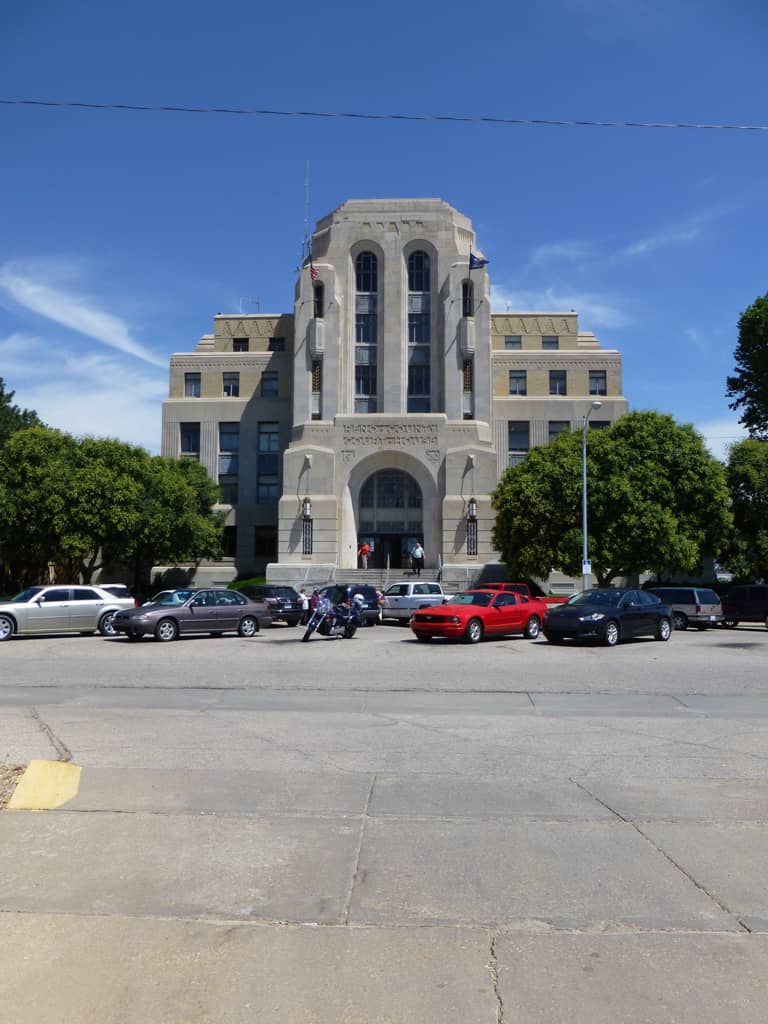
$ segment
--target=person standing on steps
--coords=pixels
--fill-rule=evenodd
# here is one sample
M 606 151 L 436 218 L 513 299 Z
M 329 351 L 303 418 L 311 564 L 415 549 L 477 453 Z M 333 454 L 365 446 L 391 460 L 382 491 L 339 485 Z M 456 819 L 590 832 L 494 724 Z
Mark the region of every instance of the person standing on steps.
M 367 570 L 368 566 L 368 558 L 371 549 L 369 544 L 367 542 L 363 541 L 360 546 L 358 551 L 358 555 L 360 559 L 362 568 L 363 570 Z
M 425 553 L 421 544 L 418 540 L 411 552 L 413 568 L 416 575 L 419 577 L 424 566 Z

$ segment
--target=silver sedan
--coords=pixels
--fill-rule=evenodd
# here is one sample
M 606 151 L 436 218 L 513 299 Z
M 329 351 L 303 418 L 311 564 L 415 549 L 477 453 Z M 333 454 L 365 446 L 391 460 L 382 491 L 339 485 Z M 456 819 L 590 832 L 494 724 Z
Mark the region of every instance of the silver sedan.
M 7 602 L 0 603 L 0 641 L 11 639 L 16 634 L 38 634 L 76 632 L 83 634 L 92 634 L 97 630 L 104 636 L 114 636 L 112 621 L 116 612 L 135 607 L 134 598 L 120 598 L 95 586 L 83 585 L 31 586 Z

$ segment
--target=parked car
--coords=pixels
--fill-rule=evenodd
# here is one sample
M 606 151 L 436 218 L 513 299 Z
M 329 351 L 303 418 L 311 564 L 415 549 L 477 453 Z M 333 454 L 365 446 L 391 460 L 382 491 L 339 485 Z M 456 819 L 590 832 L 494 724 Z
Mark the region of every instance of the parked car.
M 529 600 L 515 593 L 477 589 L 456 594 L 438 608 L 425 609 L 414 612 L 410 621 L 411 630 L 419 641 L 427 642 L 435 638 L 462 639 L 469 643 L 477 643 L 485 636 L 521 633 L 529 639 L 535 639 L 539 634 L 546 612 L 546 604 L 535 599 Z
M 768 628 L 768 585 L 762 584 L 733 586 L 722 598 L 724 625 L 729 628 L 735 628 L 740 621 L 749 622 L 764 622 Z
M 301 604 L 299 595 L 293 587 L 272 585 L 246 585 L 240 592 L 254 600 L 263 601 L 268 605 L 273 621 L 285 621 L 290 627 L 298 624 L 301 618 Z
M 613 589 L 597 589 L 574 594 L 566 603 L 549 609 L 544 624 L 544 634 L 548 641 L 558 643 L 571 638 L 586 638 L 595 639 L 608 646 L 615 646 L 620 640 L 649 635 L 661 641 L 668 641 L 672 630 L 672 610 L 655 595 L 641 590 Z
M 374 587 L 362 584 L 332 584 L 320 588 L 318 592 L 321 596 L 329 599 L 332 604 L 339 604 L 350 603 L 359 594 L 363 599 L 360 615 L 366 626 L 373 626 L 378 623 L 380 610 L 378 593 Z
M 103 583 L 99 582 L 98 585 L 99 589 L 107 591 L 116 597 L 125 598 L 133 599 L 136 606 L 138 604 L 133 597 L 127 585 L 120 583 Z
M 16 634 L 34 634 L 76 632 L 83 634 L 92 634 L 97 630 L 104 636 L 114 636 L 113 615 L 124 609 L 135 609 L 134 598 L 120 598 L 98 587 L 87 585 L 53 585 L 29 587 L 7 602 L 0 604 L 0 641 L 9 639 Z
M 180 605 L 184 603 L 192 594 L 198 592 L 199 588 L 186 588 L 182 589 L 170 589 L 161 591 L 152 596 L 149 600 L 143 602 L 143 606 L 159 603 L 166 597 L 170 598 L 171 602 Z
M 489 582 L 478 585 L 478 589 L 491 590 L 497 590 L 517 593 L 529 598 L 533 596 L 528 583 L 518 582 Z
M 265 602 L 256 602 L 237 592 L 222 588 L 203 588 L 192 591 L 166 592 L 159 596 L 158 600 L 135 609 L 117 614 L 113 620 L 114 629 L 134 642 L 148 635 L 162 642 L 172 641 L 182 636 L 206 633 L 217 635 L 227 632 L 235 632 L 242 637 L 251 637 L 262 628 L 272 624 L 269 610 Z M 185 597 L 181 604 L 177 599 L 177 593 Z
M 413 612 L 417 610 L 445 603 L 448 599 L 439 583 L 419 580 L 414 580 L 394 582 L 384 591 L 382 606 L 382 618 L 396 619 L 403 624 L 407 624 Z
M 677 630 L 686 630 L 690 624 L 702 630 L 719 625 L 723 622 L 723 611 L 719 596 L 711 589 L 695 587 L 673 587 L 655 587 L 647 588 L 647 593 L 655 594 L 660 600 L 671 608 L 673 628 Z

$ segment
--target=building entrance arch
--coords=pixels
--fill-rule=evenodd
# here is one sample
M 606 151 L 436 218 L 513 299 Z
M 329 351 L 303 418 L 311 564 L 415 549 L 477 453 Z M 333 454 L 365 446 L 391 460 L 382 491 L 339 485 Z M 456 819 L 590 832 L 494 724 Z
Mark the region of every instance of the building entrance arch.
M 367 542 L 372 548 L 368 561 L 370 568 L 404 568 L 410 566 L 410 552 L 417 541 L 423 544 L 424 536 L 422 489 L 415 478 L 402 469 L 385 468 L 372 473 L 367 477 L 359 491 L 358 508 L 358 543 Z

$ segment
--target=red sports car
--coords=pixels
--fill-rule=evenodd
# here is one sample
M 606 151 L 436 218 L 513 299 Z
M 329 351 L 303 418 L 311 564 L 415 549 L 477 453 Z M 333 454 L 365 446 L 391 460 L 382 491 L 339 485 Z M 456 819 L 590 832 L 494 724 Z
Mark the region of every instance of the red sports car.
M 503 635 L 521 633 L 527 638 L 534 639 L 539 635 L 547 610 L 545 603 L 536 599 L 528 599 L 517 593 L 477 589 L 458 593 L 452 596 L 446 604 L 416 611 L 410 621 L 411 629 L 419 641 L 427 642 L 436 637 L 451 639 L 463 639 L 469 643 L 477 643 L 486 635 Z

